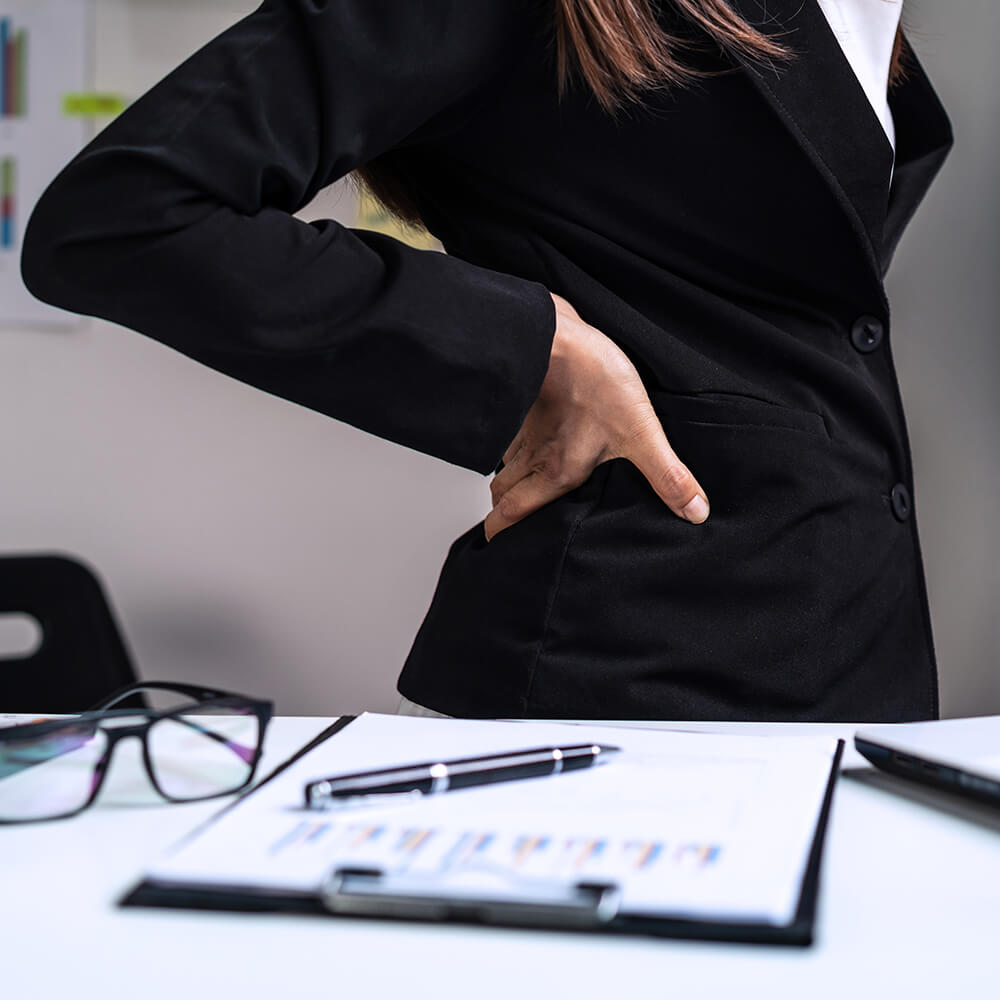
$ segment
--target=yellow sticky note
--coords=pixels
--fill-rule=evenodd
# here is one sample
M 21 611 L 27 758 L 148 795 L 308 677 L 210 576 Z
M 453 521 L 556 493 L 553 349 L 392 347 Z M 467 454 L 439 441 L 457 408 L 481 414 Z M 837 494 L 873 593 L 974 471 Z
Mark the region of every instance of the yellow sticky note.
M 68 93 L 63 96 L 63 114 L 70 116 L 118 116 L 130 103 L 129 99 L 120 95 L 103 93 L 85 92 L 83 93 Z

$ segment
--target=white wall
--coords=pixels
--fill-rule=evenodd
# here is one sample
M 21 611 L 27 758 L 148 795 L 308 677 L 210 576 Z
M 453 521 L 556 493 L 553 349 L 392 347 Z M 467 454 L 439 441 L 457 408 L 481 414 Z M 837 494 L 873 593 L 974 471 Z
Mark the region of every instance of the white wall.
M 230 380 L 126 329 L 89 319 L 81 331 L 69 334 L 38 330 L 0 330 L 0 450 L 4 479 L 0 500 L 0 551 L 63 550 L 78 554 L 98 568 L 110 592 L 143 677 L 194 679 L 252 693 L 273 694 L 284 713 L 331 713 L 395 708 L 395 677 L 426 608 L 447 544 L 488 510 L 488 480 L 370 436 Z M 249 0 L 98 0 L 97 88 L 136 96 L 255 4 Z M 341 184 L 324 192 L 302 217 L 330 216 L 351 225 L 355 210 L 351 189 Z
M 144 677 L 190 679 L 276 697 L 280 712 L 298 714 L 394 709 L 394 681 L 427 605 L 448 543 L 488 510 L 488 479 L 388 443 L 235 382 L 123 328 L 90 319 L 78 333 L 0 330 L 0 469 L 0 551 L 63 550 L 79 554 L 101 571 Z M 1000 10 L 989 0 L 953 0 L 946 13 L 925 2 L 923 58 L 960 132 L 959 147 L 900 248 L 890 283 L 898 364 L 911 422 L 918 473 L 918 499 L 941 665 L 944 712 L 949 715 L 1000 712 L 994 623 L 997 541 L 991 517 L 998 479 L 994 439 L 998 401 L 991 385 L 996 360 L 998 200 L 990 179 L 1000 148 L 996 99 L 1000 86 L 991 40 L 1000 37 Z M 249 0 L 98 0 L 97 87 L 136 96 L 219 31 L 257 5 Z M 347 187 L 336 184 L 301 215 L 354 222 L 354 202 Z

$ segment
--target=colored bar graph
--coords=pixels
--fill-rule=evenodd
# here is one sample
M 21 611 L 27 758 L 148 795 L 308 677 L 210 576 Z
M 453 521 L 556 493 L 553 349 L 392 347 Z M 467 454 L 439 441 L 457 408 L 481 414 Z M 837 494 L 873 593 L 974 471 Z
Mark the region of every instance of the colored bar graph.
M 711 866 L 718 861 L 722 850 L 719 845 L 689 843 L 679 845 L 675 852 L 675 863 L 703 868 Z
M 16 164 L 13 157 L 3 157 L 0 161 L 0 250 L 8 250 L 13 248 L 14 244 L 15 213 L 16 207 L 15 191 L 16 175 Z
M 27 29 L 20 29 L 17 34 L 15 40 L 15 49 L 17 56 L 17 71 L 15 75 L 14 82 L 16 99 L 14 105 L 14 114 L 19 117 L 26 117 L 27 113 Z
M 28 32 L 23 28 L 14 31 L 10 17 L 2 17 L 0 21 L 0 117 L 25 117 L 27 113 Z
M 607 842 L 604 840 L 591 839 L 584 842 L 582 849 L 577 854 L 574 863 L 574 867 L 579 869 L 585 865 L 594 858 L 598 857 L 605 849 Z
M 0 18 L 0 116 L 6 117 L 8 113 L 8 67 L 10 44 L 10 18 Z

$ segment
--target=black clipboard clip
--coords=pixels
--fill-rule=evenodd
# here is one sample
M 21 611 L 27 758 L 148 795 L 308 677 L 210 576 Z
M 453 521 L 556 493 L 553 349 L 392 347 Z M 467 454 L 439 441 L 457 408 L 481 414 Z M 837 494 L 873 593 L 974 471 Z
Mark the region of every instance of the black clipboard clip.
M 540 879 L 498 877 L 492 878 L 479 871 L 428 875 L 407 873 L 395 874 L 376 869 L 336 868 L 328 876 L 320 892 L 323 907 L 332 914 L 437 921 L 455 921 L 526 927 L 602 929 L 610 925 L 618 914 L 621 897 L 619 885 L 609 883 L 571 883 Z

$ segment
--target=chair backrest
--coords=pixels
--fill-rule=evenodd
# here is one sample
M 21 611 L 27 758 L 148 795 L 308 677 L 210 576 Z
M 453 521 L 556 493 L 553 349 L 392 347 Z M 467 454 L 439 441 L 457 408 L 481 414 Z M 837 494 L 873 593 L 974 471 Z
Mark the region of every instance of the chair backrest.
M 32 555 L 0 556 L 0 614 L 21 613 L 37 620 L 42 632 L 41 644 L 28 656 L 0 657 L 0 712 L 74 713 L 85 710 L 106 695 L 136 679 L 135 671 L 101 584 L 92 570 L 76 559 L 62 555 Z

